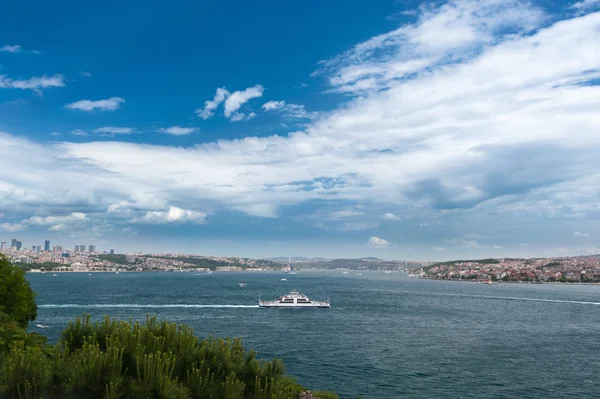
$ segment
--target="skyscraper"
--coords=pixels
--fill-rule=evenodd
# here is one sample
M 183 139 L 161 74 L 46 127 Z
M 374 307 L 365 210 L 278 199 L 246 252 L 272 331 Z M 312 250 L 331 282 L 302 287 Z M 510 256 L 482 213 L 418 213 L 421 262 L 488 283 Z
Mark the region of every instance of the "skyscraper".
M 75 245 L 74 250 L 73 252 L 76 253 L 80 252 L 79 251 L 79 245 Z
M 22 246 L 22 242 L 17 240 L 16 243 L 16 249 L 20 251 Z
M 48 240 L 46 240 L 44 246 L 44 251 L 50 251 L 50 241 Z
M 18 240 L 13 238 L 11 241 L 11 248 L 16 247 L 17 247 L 17 244 Z
M 85 244 L 80 244 L 80 252 L 87 252 L 85 251 L 86 249 L 86 248 Z
M 41 246 L 39 245 L 35 247 L 35 251 L 36 253 L 40 253 L 41 251 Z
M 36 251 L 36 247 L 34 244 L 32 247 L 32 251 L 36 252 L 34 251 Z
M 6 249 L 6 247 L 7 243 L 5 242 L 1 242 L 0 247 L 0 251 L 5 251 Z
M 110 249 L 110 254 L 113 255 L 114 255 L 114 249 Z
M 89 245 L 89 247 L 88 252 L 93 253 L 95 253 L 96 252 L 95 247 L 95 245 Z

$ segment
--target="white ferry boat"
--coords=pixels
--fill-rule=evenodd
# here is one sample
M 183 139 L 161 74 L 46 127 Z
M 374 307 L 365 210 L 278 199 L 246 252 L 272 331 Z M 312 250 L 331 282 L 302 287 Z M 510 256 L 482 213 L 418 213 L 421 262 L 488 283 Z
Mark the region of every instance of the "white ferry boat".
M 312 300 L 305 295 L 300 293 L 296 290 L 292 290 L 289 294 L 283 296 L 276 300 L 272 301 L 263 301 L 259 299 L 259 307 L 270 307 L 293 308 L 330 308 L 330 304 L 329 300 L 325 301 L 316 301 Z

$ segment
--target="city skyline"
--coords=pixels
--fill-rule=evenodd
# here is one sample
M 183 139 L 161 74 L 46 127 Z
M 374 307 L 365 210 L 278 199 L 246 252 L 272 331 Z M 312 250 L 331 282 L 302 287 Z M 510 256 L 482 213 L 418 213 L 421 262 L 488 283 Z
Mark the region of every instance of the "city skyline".
M 150 2 L 142 9 L 108 1 L 101 9 L 86 3 L 50 4 L 37 0 L 32 4 L 10 3 L 0 17 L 0 235 L 0 242 L 20 241 L 21 248 L 85 245 L 118 252 L 174 252 L 260 258 L 293 254 L 306 257 L 436 260 L 494 257 L 546 257 L 600 254 L 600 159 L 597 155 L 600 100 L 600 1 L 453 0 L 444 2 L 335 0 L 323 4 L 285 3 L 186 4 Z

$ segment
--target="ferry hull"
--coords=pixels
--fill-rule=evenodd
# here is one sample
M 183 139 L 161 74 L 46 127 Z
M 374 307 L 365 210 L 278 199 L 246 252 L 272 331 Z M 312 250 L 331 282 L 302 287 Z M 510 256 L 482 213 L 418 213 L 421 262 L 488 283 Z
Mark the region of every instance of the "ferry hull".
M 329 308 L 332 306 L 329 304 L 282 304 L 278 303 L 272 304 L 263 303 L 259 303 L 259 307 L 270 308 L 325 308 Z

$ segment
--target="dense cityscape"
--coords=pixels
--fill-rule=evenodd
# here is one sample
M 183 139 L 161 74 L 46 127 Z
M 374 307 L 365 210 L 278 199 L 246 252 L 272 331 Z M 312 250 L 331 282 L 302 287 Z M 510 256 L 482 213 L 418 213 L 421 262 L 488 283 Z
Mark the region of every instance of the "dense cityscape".
M 600 282 L 600 256 L 592 256 L 525 259 L 495 258 L 476 260 L 459 260 L 435 263 L 400 260 L 384 260 L 376 258 L 342 259 L 279 258 L 257 259 L 173 253 L 146 254 L 138 253 L 116 254 L 114 250 L 97 251 L 95 244 L 77 244 L 70 250 L 46 240 L 43 245 L 33 245 L 29 248 L 24 247 L 21 241 L 13 238 L 9 247 L 5 241 L 0 243 L 0 251 L 8 257 L 11 262 L 30 272 L 110 272 L 177 271 L 269 271 L 293 269 L 339 269 L 395 271 L 407 272 L 412 277 L 431 279 L 495 283 L 500 282 L 533 282 L 596 283 Z

